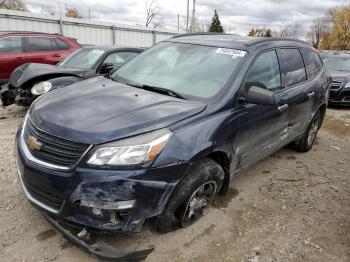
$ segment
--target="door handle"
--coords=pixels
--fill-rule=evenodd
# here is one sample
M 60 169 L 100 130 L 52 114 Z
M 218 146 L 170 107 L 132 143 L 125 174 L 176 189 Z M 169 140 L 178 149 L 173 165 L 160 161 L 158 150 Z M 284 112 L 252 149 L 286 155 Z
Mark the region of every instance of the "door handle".
M 284 104 L 279 106 L 278 105 L 278 110 L 281 112 L 285 111 L 288 107 L 288 104 Z
M 22 60 L 26 59 L 23 57 L 17 57 L 17 59 Z
M 62 56 L 58 54 L 54 54 L 53 57 L 58 57 L 58 58 Z
M 314 97 L 315 96 L 315 92 L 314 91 L 307 94 L 309 95 L 306 95 L 310 98 Z

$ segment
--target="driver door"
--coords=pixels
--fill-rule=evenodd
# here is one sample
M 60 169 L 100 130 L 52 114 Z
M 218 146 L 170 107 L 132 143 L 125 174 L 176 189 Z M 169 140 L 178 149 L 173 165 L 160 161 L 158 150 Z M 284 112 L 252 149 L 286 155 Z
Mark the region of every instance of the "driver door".
M 238 169 L 245 168 L 263 159 L 279 149 L 284 145 L 286 136 L 286 130 L 288 111 L 288 106 L 284 104 L 270 105 L 262 105 L 247 103 L 244 102 L 239 112 L 240 125 L 236 148 L 238 159 Z M 277 97 L 283 97 L 283 91 L 281 81 L 281 75 L 276 50 L 270 50 L 261 54 L 256 58 L 245 77 L 242 87 L 246 92 L 250 87 L 255 86 L 266 89 L 275 93 Z

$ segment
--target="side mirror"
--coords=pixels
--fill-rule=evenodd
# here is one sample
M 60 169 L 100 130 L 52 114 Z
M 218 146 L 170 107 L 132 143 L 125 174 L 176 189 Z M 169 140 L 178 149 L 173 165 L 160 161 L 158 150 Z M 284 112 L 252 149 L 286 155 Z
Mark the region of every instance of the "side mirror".
M 100 74 L 108 74 L 114 69 L 114 65 L 110 63 L 105 63 L 104 65 L 103 63 L 100 69 Z
M 277 104 L 274 93 L 268 90 L 255 86 L 251 86 L 246 93 L 245 100 L 245 102 L 250 103 L 258 104 L 263 105 L 273 105 Z

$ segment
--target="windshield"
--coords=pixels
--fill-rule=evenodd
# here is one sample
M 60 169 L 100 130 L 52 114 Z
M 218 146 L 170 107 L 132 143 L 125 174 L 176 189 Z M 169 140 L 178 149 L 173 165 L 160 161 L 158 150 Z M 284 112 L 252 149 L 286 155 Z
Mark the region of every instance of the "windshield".
M 102 50 L 100 50 L 92 48 L 81 48 L 74 52 L 57 65 L 61 67 L 68 67 L 82 69 L 89 69 L 93 68 L 93 67 L 97 61 L 102 55 L 105 52 Z
M 328 70 L 333 71 L 350 71 L 350 57 L 341 57 L 337 58 L 326 58 L 324 61 L 325 66 Z
M 239 63 L 246 52 L 238 50 L 197 45 L 169 42 L 162 42 L 142 53 L 116 71 L 112 76 L 113 79 L 127 83 L 132 82 L 142 85 L 154 86 L 173 91 L 186 98 L 208 99 L 216 95 L 222 90 Z

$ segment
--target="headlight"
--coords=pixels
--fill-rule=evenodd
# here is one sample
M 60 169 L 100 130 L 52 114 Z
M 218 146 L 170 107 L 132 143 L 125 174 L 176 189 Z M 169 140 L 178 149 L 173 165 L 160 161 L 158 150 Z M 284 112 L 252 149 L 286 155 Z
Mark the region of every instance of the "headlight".
M 47 81 L 43 81 L 36 84 L 32 87 L 31 92 L 33 95 L 38 96 L 43 94 L 46 93 L 51 90 L 52 85 L 51 83 Z
M 97 147 L 87 162 L 88 164 L 102 166 L 115 166 L 136 165 L 145 163 L 154 159 L 161 151 L 165 146 L 169 140 L 173 133 L 168 129 L 162 129 L 156 131 L 114 142 Z
M 349 89 L 350 87 L 350 82 L 346 83 L 346 84 L 344 88 Z

